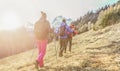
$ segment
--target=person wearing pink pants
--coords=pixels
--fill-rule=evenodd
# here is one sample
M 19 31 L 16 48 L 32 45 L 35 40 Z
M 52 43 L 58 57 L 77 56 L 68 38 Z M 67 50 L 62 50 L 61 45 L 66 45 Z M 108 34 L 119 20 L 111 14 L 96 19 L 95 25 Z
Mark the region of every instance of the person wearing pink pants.
M 39 51 L 39 55 L 37 59 L 38 65 L 39 67 L 43 67 L 44 65 L 43 59 L 46 53 L 47 41 L 47 39 L 43 39 L 45 40 L 39 40 L 35 41 L 37 42 L 37 47 Z
M 47 15 L 46 17 L 46 13 L 42 12 L 41 13 L 42 15 L 40 19 L 35 23 L 34 28 L 34 32 L 36 39 L 36 43 L 39 53 L 39 54 L 36 60 L 36 64 L 35 64 L 38 70 L 38 67 L 43 67 L 44 65 L 44 57 L 46 53 L 46 49 L 48 40 L 49 33 L 51 32 L 50 24 L 46 19 Z

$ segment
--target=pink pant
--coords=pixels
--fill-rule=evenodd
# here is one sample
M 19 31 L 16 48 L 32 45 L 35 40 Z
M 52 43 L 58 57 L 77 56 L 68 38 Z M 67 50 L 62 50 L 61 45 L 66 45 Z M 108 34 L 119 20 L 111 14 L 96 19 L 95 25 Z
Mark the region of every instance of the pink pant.
M 37 40 L 37 47 L 39 50 L 39 55 L 37 59 L 38 63 L 38 66 L 43 67 L 44 65 L 44 61 L 43 60 L 46 52 L 47 40 L 47 39 L 43 40 Z

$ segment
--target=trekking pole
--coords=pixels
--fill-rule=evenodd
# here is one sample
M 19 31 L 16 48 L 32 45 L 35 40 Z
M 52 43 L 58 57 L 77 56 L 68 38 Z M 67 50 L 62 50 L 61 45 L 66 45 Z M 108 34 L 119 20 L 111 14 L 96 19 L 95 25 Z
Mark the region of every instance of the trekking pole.
M 35 51 L 35 48 L 36 48 L 36 43 L 34 39 L 33 50 L 32 50 L 32 54 L 31 55 L 30 58 L 32 60 Z M 26 23 L 32 25 L 33 23 L 30 22 L 28 21 L 28 23 Z M 34 37 L 36 36 L 34 35 Z M 34 38 L 35 39 L 35 38 Z
M 32 55 L 30 57 L 32 61 L 32 59 L 35 51 L 36 45 L 36 43 L 34 42 L 33 50 L 32 51 Z
M 57 59 L 57 50 L 56 39 L 56 34 L 54 34 L 54 39 L 55 47 L 56 57 L 56 61 Z

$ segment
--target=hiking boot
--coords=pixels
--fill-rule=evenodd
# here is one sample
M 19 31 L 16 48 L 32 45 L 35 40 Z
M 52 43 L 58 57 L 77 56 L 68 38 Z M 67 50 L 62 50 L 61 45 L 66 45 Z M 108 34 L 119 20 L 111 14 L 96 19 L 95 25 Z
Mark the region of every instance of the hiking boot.
M 35 68 L 39 71 L 38 63 L 37 59 L 35 63 Z
M 42 68 L 45 66 L 43 65 L 41 66 L 39 67 Z
M 64 56 L 63 55 L 60 51 L 59 56 L 60 57 Z
M 71 53 L 71 50 L 68 51 Z
M 71 52 L 71 49 L 69 49 L 69 52 Z
M 66 53 L 66 51 L 63 52 Z

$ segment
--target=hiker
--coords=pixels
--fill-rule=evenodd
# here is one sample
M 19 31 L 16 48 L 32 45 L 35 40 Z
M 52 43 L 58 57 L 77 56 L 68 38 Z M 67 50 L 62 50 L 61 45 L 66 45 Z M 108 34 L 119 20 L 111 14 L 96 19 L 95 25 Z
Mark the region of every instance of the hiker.
M 61 24 L 60 25 L 59 29 L 58 32 L 59 30 L 60 43 L 60 49 L 59 56 L 62 57 L 63 56 L 63 52 L 64 50 L 67 46 L 67 31 L 72 32 L 74 31 L 71 29 L 70 28 L 67 24 L 65 19 L 63 19 Z
M 72 37 L 77 34 L 77 31 L 75 29 L 75 25 L 72 23 L 70 26 L 70 28 L 74 31 L 72 33 L 68 31 L 67 34 L 67 44 L 69 48 L 69 52 L 71 52 L 72 41 Z M 67 47 L 65 48 L 65 52 L 66 54 Z
M 50 27 L 50 23 L 45 19 L 47 18 L 46 13 L 42 12 L 41 13 L 41 18 L 35 23 L 34 27 L 34 31 L 36 39 L 36 44 L 39 51 L 39 55 L 36 61 L 36 65 L 38 69 L 38 67 L 43 67 L 44 66 L 44 62 L 43 61 L 46 51 L 47 44 L 48 40 L 48 35 L 50 32 L 51 28 Z

